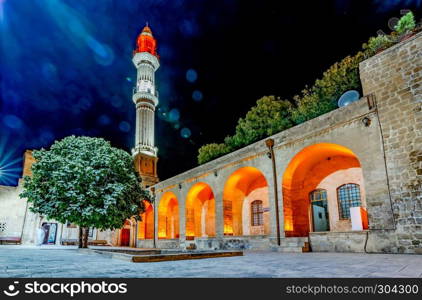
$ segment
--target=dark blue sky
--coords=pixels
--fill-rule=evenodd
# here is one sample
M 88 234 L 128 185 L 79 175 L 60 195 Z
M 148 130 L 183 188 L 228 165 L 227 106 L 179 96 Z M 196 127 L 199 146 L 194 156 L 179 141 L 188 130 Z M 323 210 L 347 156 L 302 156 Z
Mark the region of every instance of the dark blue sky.
M 400 9 L 409 8 L 416 12 L 421 6 L 421 0 L 407 1 L 342 1 L 288 1 L 171 0 L 100 0 L 75 1 L 69 0 L 0 0 L 1 43 L 0 54 L 1 97 L 0 102 L 0 184 L 15 185 L 21 173 L 21 159 L 24 150 L 48 147 L 53 141 L 71 134 L 103 137 L 116 146 L 128 150 L 133 146 L 134 135 L 135 109 L 131 97 L 136 71 L 131 62 L 131 57 L 137 35 L 148 20 L 158 43 L 161 66 L 156 75 L 160 97 L 156 121 L 156 141 L 159 148 L 159 177 L 163 179 L 195 166 L 197 149 L 204 143 L 221 142 L 226 135 L 232 134 L 237 120 L 263 95 L 276 95 L 288 99 L 319 77 L 323 71 L 336 61 L 359 50 L 362 43 L 379 29 L 388 31 L 388 18 L 400 15 Z M 196 74 L 196 79 L 186 75 Z

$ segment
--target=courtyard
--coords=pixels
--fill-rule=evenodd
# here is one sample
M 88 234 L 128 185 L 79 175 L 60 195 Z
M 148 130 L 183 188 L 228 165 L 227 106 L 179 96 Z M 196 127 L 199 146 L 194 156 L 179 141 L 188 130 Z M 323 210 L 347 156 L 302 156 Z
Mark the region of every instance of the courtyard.
M 194 260 L 146 263 L 134 263 L 108 258 L 102 255 L 86 252 L 81 252 L 71 247 L 35 247 L 13 246 L 0 246 L 0 277 L 87 277 L 91 278 L 104 277 L 131 277 L 138 278 L 151 277 L 188 278 L 199 277 L 218 278 L 225 277 L 229 278 L 306 277 L 422 277 L 422 256 L 418 255 L 390 254 L 339 253 L 289 253 L 246 251 L 243 256 Z

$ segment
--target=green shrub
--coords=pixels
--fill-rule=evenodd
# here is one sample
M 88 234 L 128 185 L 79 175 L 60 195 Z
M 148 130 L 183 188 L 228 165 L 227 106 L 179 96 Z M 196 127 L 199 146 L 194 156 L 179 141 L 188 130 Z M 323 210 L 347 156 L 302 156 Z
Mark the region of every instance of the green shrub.
M 247 145 L 283 130 L 291 127 L 293 123 L 290 117 L 290 111 L 292 107 L 291 103 L 285 100 L 276 99 L 273 95 L 259 99 L 254 107 L 248 112 L 244 118 L 240 118 L 236 127 L 235 135 L 226 137 L 223 144 L 210 144 L 202 146 L 199 150 L 198 159 L 198 163 L 202 164 L 215 158 L 223 155 L 229 152 Z
M 371 37 L 368 41 L 368 43 L 363 44 L 362 48 L 364 49 L 367 58 L 368 57 L 372 56 L 375 54 L 379 51 L 387 48 L 393 45 L 395 43 L 392 41 L 396 40 L 394 38 L 386 35 L 379 35 L 376 37 Z
M 397 32 L 393 32 L 389 35 L 383 35 L 372 37 L 362 46 L 363 50 L 352 56 L 348 56 L 341 61 L 332 65 L 329 69 L 324 72 L 322 78 L 315 81 L 314 85 L 310 88 L 306 87 L 299 95 L 294 96 L 291 102 L 270 96 L 259 99 L 256 104 L 244 117 L 239 119 L 234 135 L 226 137 L 223 144 L 210 144 L 199 148 L 198 162 L 201 164 L 234 150 L 245 146 L 293 126 L 314 118 L 337 108 L 337 101 L 344 92 L 352 89 L 362 92 L 359 74 L 359 63 L 383 49 L 390 47 L 397 41 L 399 36 L 415 29 L 414 15 L 410 12 L 401 18 L 395 28 Z
M 303 90 L 300 96 L 295 96 L 294 100 L 296 104 L 295 108 L 291 110 L 292 119 L 296 125 L 319 116 L 332 110 L 337 108 L 337 101 L 344 92 L 351 89 L 361 91 L 361 85 L 359 75 L 359 63 L 364 60 L 364 55 L 362 52 L 358 52 L 355 56 L 348 56 L 340 62 L 333 65 L 326 71 L 323 74 L 322 78 L 315 81 L 315 83 L 311 88 Z
M 271 135 L 288 128 L 293 125 L 290 115 L 290 111 L 292 107 L 291 103 L 285 100 L 276 99 L 273 95 L 272 96 L 264 97 L 258 100 L 255 106 L 248 112 L 244 118 L 240 118 L 236 127 L 235 134 L 230 138 L 226 138 L 225 143 L 234 149 L 240 148 Z
M 406 15 L 402 16 L 394 28 L 397 32 L 397 33 L 401 35 L 406 34 L 413 30 L 414 29 L 416 25 L 413 13 L 412 12 L 408 12 Z
M 202 146 L 198 151 L 198 155 L 197 160 L 198 158 L 198 164 L 202 164 L 212 160 L 225 154 L 231 151 L 230 150 L 224 143 L 222 143 L 218 144 L 214 143 L 210 144 L 207 144 Z
M 292 119 L 295 124 L 299 124 L 316 117 L 320 115 L 330 111 L 336 108 L 335 101 L 322 101 L 317 97 L 316 93 L 311 92 L 309 89 L 304 89 L 301 96 L 295 95 L 294 99 L 297 104 L 297 107 L 294 107 L 291 111 Z

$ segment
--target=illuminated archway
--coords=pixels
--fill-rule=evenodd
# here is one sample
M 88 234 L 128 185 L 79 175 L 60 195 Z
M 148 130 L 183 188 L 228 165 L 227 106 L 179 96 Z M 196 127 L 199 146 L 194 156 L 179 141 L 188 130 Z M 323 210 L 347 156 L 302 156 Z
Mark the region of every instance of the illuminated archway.
M 145 209 L 144 213 L 141 215 L 141 219 L 138 223 L 138 234 L 137 232 L 138 239 L 153 239 L 154 231 L 154 216 L 153 207 L 151 203 L 147 201 L 144 201 Z
M 282 188 L 283 196 L 284 226 L 286 236 L 307 236 L 313 229 L 311 200 L 314 191 L 321 189 L 327 190 L 328 196 L 328 210 L 332 216 L 329 216 L 330 223 L 327 230 L 335 231 L 348 230 L 348 225 L 350 228 L 350 221 L 342 223 L 338 216 L 336 189 L 341 184 L 353 182 L 359 183 L 363 188 L 363 177 L 360 163 L 356 155 L 349 149 L 341 145 L 328 143 L 320 143 L 305 148 L 295 155 L 289 164 L 283 176 Z
M 268 186 L 265 177 L 259 169 L 252 167 L 242 167 L 230 175 L 225 184 L 223 195 L 224 227 L 224 234 L 237 236 L 242 235 L 250 235 L 269 234 L 269 215 Z M 257 224 L 252 220 L 255 213 L 252 203 L 257 200 L 262 201 L 262 213 L 262 223 Z
M 166 192 L 161 198 L 158 209 L 158 239 L 172 239 L 179 238 L 179 213 L 178 202 L 177 198 L 174 193 L 170 192 Z
M 215 202 L 214 195 L 211 188 L 207 183 L 199 182 L 192 186 L 189 191 L 186 200 L 186 238 L 191 239 L 194 237 L 210 237 L 215 236 Z

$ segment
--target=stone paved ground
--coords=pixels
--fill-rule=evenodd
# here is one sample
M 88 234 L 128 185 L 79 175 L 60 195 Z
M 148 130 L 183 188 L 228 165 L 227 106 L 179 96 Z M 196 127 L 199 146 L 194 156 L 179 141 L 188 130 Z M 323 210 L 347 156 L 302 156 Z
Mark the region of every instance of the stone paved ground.
M 0 277 L 422 277 L 422 255 L 361 254 L 353 253 L 302 253 L 248 252 L 242 257 L 234 257 L 150 263 L 134 263 L 108 258 L 98 254 L 91 254 L 81 253 L 74 249 L 35 248 L 25 248 L 18 246 L 0 246 Z

